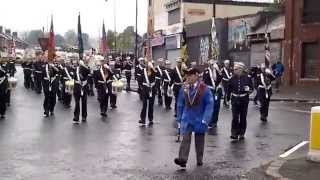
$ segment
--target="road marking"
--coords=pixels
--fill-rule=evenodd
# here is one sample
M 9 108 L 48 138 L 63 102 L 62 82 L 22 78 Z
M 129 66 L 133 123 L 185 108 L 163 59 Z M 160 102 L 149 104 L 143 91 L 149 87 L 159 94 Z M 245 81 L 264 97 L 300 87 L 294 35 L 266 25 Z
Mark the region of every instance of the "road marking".
M 311 111 L 307 111 L 294 109 L 295 112 L 302 113 L 311 114 Z
M 278 157 L 283 158 L 289 157 L 288 156 L 296 151 L 305 145 L 309 143 L 309 141 L 304 141 L 300 143 L 289 150 L 283 154 Z

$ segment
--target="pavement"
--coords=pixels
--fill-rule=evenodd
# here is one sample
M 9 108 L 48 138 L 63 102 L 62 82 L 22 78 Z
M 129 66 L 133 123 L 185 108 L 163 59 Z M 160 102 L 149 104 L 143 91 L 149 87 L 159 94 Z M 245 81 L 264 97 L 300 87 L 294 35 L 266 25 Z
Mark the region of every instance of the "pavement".
M 302 85 L 299 85 L 295 86 L 284 86 L 280 87 L 279 93 L 275 91 L 272 97 L 272 100 L 275 101 L 292 101 L 303 102 L 316 103 L 320 103 L 320 85 L 306 85 L 300 86 Z
M 320 162 L 314 162 L 310 161 L 307 157 L 308 148 L 307 144 L 289 156 L 284 158 L 280 157 L 272 161 L 267 164 L 251 170 L 246 176 L 250 178 L 247 179 L 272 180 L 276 179 L 285 180 L 318 180 L 320 176 Z
M 76 126 L 72 124 L 73 114 L 73 107 L 67 110 L 58 102 L 55 111 L 55 115 L 48 118 L 42 118 L 43 111 L 42 106 L 43 96 L 23 88 L 23 76 L 20 68 L 17 69 L 18 87 L 12 93 L 12 104 L 8 110 L 6 119 L 0 121 L 0 180 L 106 180 L 120 180 L 124 179 L 135 180 L 153 179 L 158 180 L 177 180 L 200 179 L 237 180 L 265 178 L 271 178 L 265 172 L 271 162 L 288 149 L 300 142 L 309 139 L 310 108 L 316 104 L 293 102 L 271 102 L 269 123 L 260 123 L 259 110 L 251 104 L 248 111 L 248 127 L 245 141 L 239 142 L 230 141 L 231 112 L 229 109 L 221 108 L 218 128 L 210 131 L 206 137 L 204 167 L 196 167 L 195 150 L 192 144 L 187 170 L 183 171 L 173 163 L 173 159 L 177 157 L 179 145 L 176 141 L 176 131 L 174 124 L 173 111 L 167 111 L 162 107 L 155 105 L 154 118 L 155 123 L 153 127 L 140 127 L 138 123 L 141 106 L 138 95 L 132 92 L 124 92 L 118 96 L 118 109 L 108 111 L 108 118 L 101 118 L 99 112 L 99 105 L 96 97 L 88 97 L 88 122 Z

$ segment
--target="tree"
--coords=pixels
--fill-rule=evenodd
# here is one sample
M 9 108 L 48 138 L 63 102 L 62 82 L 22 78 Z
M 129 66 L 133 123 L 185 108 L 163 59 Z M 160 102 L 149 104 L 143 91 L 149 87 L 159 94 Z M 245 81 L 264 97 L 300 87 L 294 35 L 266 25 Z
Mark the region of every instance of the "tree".
M 66 43 L 64 37 L 62 35 L 58 34 L 55 35 L 56 46 L 61 47 L 65 47 Z
M 77 46 L 77 35 L 74 30 L 69 30 L 65 33 L 64 38 L 66 42 L 66 45 L 73 46 Z
M 107 42 L 108 46 L 110 49 L 114 49 L 115 47 L 114 42 L 115 38 L 115 34 L 114 31 L 108 30 L 107 35 Z
M 89 35 L 86 33 L 82 33 L 83 43 L 85 51 L 86 50 L 90 49 L 91 48 L 92 48 L 89 41 Z
M 30 33 L 29 31 L 25 37 L 25 41 L 32 45 L 38 45 L 38 39 L 39 37 L 43 37 L 44 35 L 42 31 L 40 30 L 31 30 Z

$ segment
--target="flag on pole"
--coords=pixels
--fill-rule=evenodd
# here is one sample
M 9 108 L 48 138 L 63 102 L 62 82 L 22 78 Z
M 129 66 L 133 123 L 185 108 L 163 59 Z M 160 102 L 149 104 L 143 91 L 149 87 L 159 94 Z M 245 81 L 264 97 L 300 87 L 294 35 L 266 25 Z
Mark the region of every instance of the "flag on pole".
M 51 15 L 51 23 L 49 35 L 48 48 L 48 61 L 51 62 L 54 60 L 55 56 L 55 38 L 54 31 L 53 22 L 53 18 Z
M 216 28 L 215 19 L 216 18 L 212 17 L 212 24 L 211 33 L 212 43 L 211 45 L 212 59 L 217 60 L 219 59 L 219 55 L 220 51 L 219 46 L 219 41 L 218 41 Z
M 187 61 L 189 57 L 188 57 L 187 42 L 187 37 L 185 27 L 183 22 L 183 27 L 181 41 L 181 57 L 184 63 L 187 63 Z
M 105 25 L 103 21 L 102 32 L 101 47 L 101 53 L 104 54 L 102 55 L 106 57 L 108 52 L 107 37 L 106 31 L 105 29 Z
M 16 57 L 16 46 L 15 41 L 13 35 L 12 37 L 10 45 L 10 48 L 8 48 L 9 50 L 9 55 L 13 58 L 15 59 Z
M 78 19 L 78 51 L 80 60 L 84 59 L 83 58 L 83 54 L 84 52 L 83 43 L 82 35 L 81 22 L 80 14 L 79 12 Z
M 266 68 L 269 68 L 270 66 L 271 57 L 270 46 L 270 39 L 268 35 L 268 20 L 266 24 L 265 38 L 266 42 L 265 47 L 265 64 Z

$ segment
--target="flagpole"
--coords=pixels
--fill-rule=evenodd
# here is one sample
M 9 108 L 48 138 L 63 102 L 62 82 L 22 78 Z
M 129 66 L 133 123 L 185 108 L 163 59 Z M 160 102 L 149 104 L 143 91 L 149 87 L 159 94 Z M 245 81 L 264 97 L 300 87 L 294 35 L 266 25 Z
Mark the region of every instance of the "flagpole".
M 137 45 L 138 41 L 138 0 L 136 0 L 136 27 L 135 42 L 135 54 L 134 65 L 135 65 L 138 54 L 138 43 Z
M 117 36 L 116 21 L 116 0 L 114 0 L 114 25 L 115 39 L 115 49 L 117 53 Z

